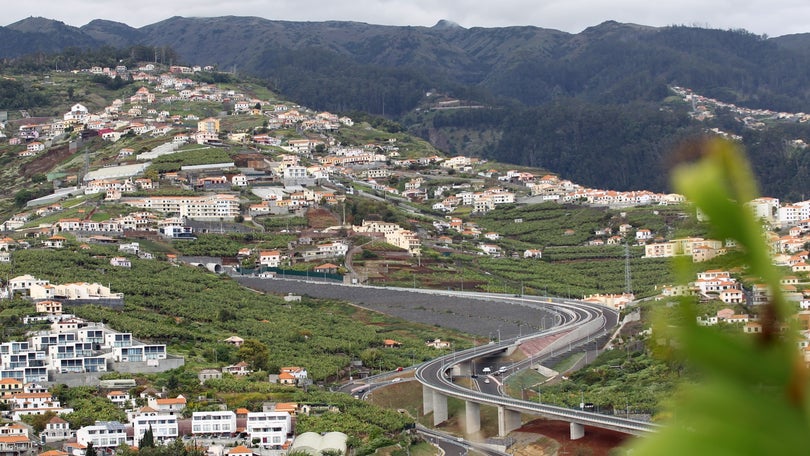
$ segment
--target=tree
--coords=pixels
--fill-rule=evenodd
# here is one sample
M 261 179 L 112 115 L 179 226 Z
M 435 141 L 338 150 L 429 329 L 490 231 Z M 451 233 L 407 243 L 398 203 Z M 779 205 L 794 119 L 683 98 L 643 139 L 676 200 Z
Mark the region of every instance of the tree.
M 238 350 L 237 353 L 237 357 L 243 361 L 247 362 L 253 370 L 267 370 L 269 362 L 269 357 L 270 353 L 267 345 L 256 339 L 246 339 Z
M 88 442 L 85 452 L 85 456 L 98 456 L 92 442 Z
M 25 415 L 24 417 L 28 423 L 32 425 L 36 433 L 41 433 L 45 428 L 47 424 L 57 413 L 50 411 L 40 415 Z
M 151 424 L 140 440 L 138 444 L 139 448 L 155 447 L 154 435 Z

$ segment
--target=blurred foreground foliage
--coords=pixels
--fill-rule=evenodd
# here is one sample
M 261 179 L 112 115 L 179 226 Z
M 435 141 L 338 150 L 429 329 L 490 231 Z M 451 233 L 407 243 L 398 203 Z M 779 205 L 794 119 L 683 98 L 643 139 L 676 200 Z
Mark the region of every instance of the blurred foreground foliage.
M 779 271 L 773 265 L 766 240 L 759 223 L 746 203 L 757 196 L 756 184 L 746 158 L 733 144 L 720 140 L 701 140 L 690 144 L 681 150 L 683 162 L 673 172 L 674 187 L 710 219 L 711 236 L 716 239 L 734 239 L 739 247 L 741 261 L 747 275 L 768 286 L 771 292 L 771 300 L 759 311 L 762 333 L 754 335 L 727 334 L 710 327 L 697 326 L 695 305 L 684 301 L 680 307 L 684 324 L 674 327 L 662 321 L 654 327 L 655 340 L 665 341 L 667 355 L 680 359 L 696 370 L 701 380 L 681 388 L 673 402 L 669 423 L 655 434 L 634 442 L 631 450 L 633 455 L 657 455 L 711 454 L 715 455 L 807 454 L 806 436 L 810 426 L 807 367 L 799 355 L 795 328 L 790 328 L 789 309 L 781 292 Z M 684 264 L 678 271 L 683 274 L 682 281 L 686 282 L 691 268 Z

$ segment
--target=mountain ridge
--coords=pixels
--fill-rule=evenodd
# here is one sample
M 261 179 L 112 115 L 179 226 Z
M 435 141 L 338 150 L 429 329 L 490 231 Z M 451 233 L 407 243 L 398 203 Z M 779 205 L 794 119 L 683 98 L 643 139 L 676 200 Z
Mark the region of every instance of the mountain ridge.
M 700 94 L 738 106 L 793 112 L 810 112 L 810 33 L 771 38 L 739 30 L 721 30 L 679 26 L 655 27 L 606 21 L 575 34 L 532 26 L 466 28 L 440 21 L 434 26 L 392 26 L 344 21 L 312 22 L 277 21 L 250 16 L 194 18 L 176 16 L 139 28 L 99 19 L 79 28 L 41 18 L 30 18 L 0 29 L 0 58 L 9 59 L 34 52 L 55 52 L 73 47 L 136 46 L 156 48 L 140 55 L 171 56 L 162 63 L 207 65 L 260 78 L 286 97 L 313 108 L 338 112 L 363 111 L 398 120 L 412 132 L 447 147 L 446 152 L 474 154 L 522 165 L 558 163 L 560 167 L 551 169 L 591 186 L 604 188 L 665 190 L 668 184 L 661 176 L 665 154 L 686 136 L 713 127 L 735 130 L 735 118 L 721 111 L 717 125 L 703 125 L 689 120 L 685 108 L 662 104 L 671 94 L 671 86 L 687 87 Z M 773 136 L 733 131 L 742 137 L 767 191 L 787 181 L 794 194 L 810 193 L 810 183 L 799 182 L 803 172 L 779 168 L 787 157 L 803 168 L 805 152 L 788 151 Z M 476 113 L 433 111 L 426 93 L 437 93 L 461 103 L 489 108 Z M 810 142 L 810 131 L 798 124 L 778 134 Z M 582 170 L 582 163 L 593 163 L 603 171 Z M 668 115 L 655 114 L 665 108 Z

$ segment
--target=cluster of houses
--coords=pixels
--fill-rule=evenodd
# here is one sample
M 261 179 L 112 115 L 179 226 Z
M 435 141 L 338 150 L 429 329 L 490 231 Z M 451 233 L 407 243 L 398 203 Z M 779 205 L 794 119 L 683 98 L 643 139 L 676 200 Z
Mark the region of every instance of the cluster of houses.
M 300 413 L 310 413 L 310 407 L 292 403 L 275 403 L 265 404 L 262 411 L 252 412 L 245 408 L 188 412 L 186 397 L 166 397 L 152 388 L 143 389 L 135 398 L 128 391 L 110 390 L 104 395 L 108 400 L 126 412 L 127 421 L 97 421 L 93 424 L 74 429 L 60 415 L 71 413 L 72 409 L 60 407 L 59 402 L 45 387 L 32 383 L 25 384 L 13 378 L 0 379 L 0 400 L 12 409 L 5 414 L 18 423 L 23 415 L 55 413 L 36 438 L 28 426 L 13 423 L 0 427 L 0 454 L 33 454 L 42 442 L 53 446 L 61 444 L 62 451 L 53 454 L 83 456 L 90 445 L 99 453 L 114 454 L 115 449 L 122 445 L 137 447 L 146 434 L 151 431 L 155 444 L 162 445 L 183 437 L 193 438 L 196 444 L 206 447 L 207 454 L 250 456 L 257 454 L 245 445 L 233 445 L 239 441 L 244 441 L 246 445 L 275 454 L 286 454 L 293 444 L 294 426 L 293 417 Z M 332 443 L 337 450 L 346 451 L 346 435 Z
M 106 393 L 106 398 L 127 412 L 128 422 L 99 422 L 75 430 L 60 416 L 74 411 L 61 405 L 59 401 L 43 384 L 54 383 L 71 383 L 71 373 L 84 385 L 87 377 L 114 370 L 146 372 L 178 367 L 177 363 L 160 367 L 167 359 L 166 346 L 161 344 L 144 344 L 134 339 L 131 333 L 117 332 L 100 323 L 88 322 L 63 312 L 62 302 L 54 299 L 74 299 L 97 295 L 108 296 L 110 291 L 97 284 L 78 284 L 54 285 L 31 276 L 20 276 L 9 280 L 9 292 L 26 294 L 36 302 L 38 315 L 26 317 L 25 323 L 50 323 L 49 330 L 31 333 L 26 341 L 0 343 L 0 400 L 5 406 L 4 417 L 18 422 L 25 415 L 55 414 L 37 438 L 32 435 L 29 427 L 15 424 L 0 427 L 0 454 L 34 454 L 38 443 L 63 441 L 62 454 L 82 456 L 90 443 L 98 451 L 112 451 L 121 444 L 136 446 L 150 428 L 156 442 L 160 444 L 185 436 L 207 439 L 219 438 L 232 439 L 239 437 L 264 450 L 286 451 L 290 447 L 293 433 L 292 418 L 299 410 L 298 404 L 276 404 L 260 412 L 250 412 L 246 409 L 201 412 L 185 413 L 186 399 L 182 396 L 168 398 L 151 389 L 143 390 L 139 399 L 115 386 L 135 387 L 134 380 L 103 380 L 97 383 L 111 390 Z M 307 369 L 292 366 L 283 368 L 269 380 L 282 384 L 306 385 Z M 200 372 L 201 383 L 210 378 L 221 378 L 222 374 L 245 375 L 251 373 L 244 362 L 218 370 L 205 369 Z M 253 451 L 243 446 L 225 448 L 221 445 L 212 454 L 254 455 Z M 238 347 L 245 341 L 235 335 L 224 341 Z M 346 439 L 337 439 L 340 450 L 345 451 Z
M 186 76 L 196 68 L 158 73 L 153 69 L 128 70 L 121 68 L 89 72 L 95 74 L 125 74 L 142 84 L 130 98 L 116 100 L 100 112 L 92 113 L 79 103 L 50 126 L 24 125 L 15 138 L 27 140 L 56 137 L 67 127 L 82 127 L 112 141 L 125 134 L 170 135 L 172 140 L 150 152 L 136 155 L 136 159 L 145 160 L 176 151 L 186 142 L 209 143 L 225 140 L 278 152 L 272 159 L 265 154 L 248 157 L 237 171 L 233 163 L 189 168 L 179 173 L 166 173 L 163 178 L 197 189 L 219 192 L 196 196 L 150 196 L 126 197 L 127 193 L 154 190 L 158 183 L 138 175 L 149 164 L 104 168 L 85 174 L 82 190 L 85 194 L 105 193 L 107 200 L 120 202 L 141 210 L 175 216 L 181 219 L 226 220 L 270 214 L 286 214 L 323 203 L 338 204 L 346 198 L 338 189 L 312 188 L 311 184 L 338 175 L 371 188 L 413 200 L 436 199 L 433 210 L 450 213 L 460 206 L 470 206 L 475 214 L 490 212 L 500 205 L 516 203 L 516 192 L 500 186 L 477 189 L 468 184 L 437 186 L 429 195 L 427 181 L 418 175 L 412 176 L 398 189 L 381 182 L 393 176 L 397 168 L 435 166 L 446 171 L 472 173 L 482 160 L 465 156 L 400 158 L 399 148 L 393 138 L 384 143 L 349 147 L 337 143 L 327 135 L 317 138 L 283 139 L 264 133 L 232 133 L 223 137 L 219 118 L 200 119 L 171 115 L 165 102 L 184 101 L 214 101 L 232 104 L 234 115 L 261 115 L 266 119 L 267 131 L 294 126 L 299 131 L 325 133 L 354 123 L 348 118 L 340 118 L 328 112 L 314 112 L 298 106 L 255 99 L 232 90 L 221 89 L 214 85 L 196 83 Z M 535 176 L 530 173 L 510 170 L 496 177 L 505 184 L 523 186 L 527 192 L 542 200 L 612 206 L 678 203 L 684 201 L 680 195 L 662 195 L 649 192 L 615 192 L 587 189 L 553 175 Z M 60 221 L 59 230 L 117 232 L 146 227 L 155 220 L 127 217 L 101 222 L 85 220 Z M 375 231 L 362 224 L 356 231 L 384 234 L 387 242 L 417 256 L 422 244 L 416 234 L 400 227 Z M 237 197 L 225 190 L 248 187 L 262 200 L 242 211 Z M 18 229 L 28 222 L 24 216 L 16 216 L 5 222 L 4 229 Z M 501 255 L 497 243 L 483 243 L 480 250 L 489 255 Z M 268 174 L 284 187 L 252 186 L 267 179 Z M 123 148 L 118 157 L 125 160 L 135 156 L 134 150 Z M 492 170 L 478 173 L 491 179 L 497 175 Z M 527 257 L 539 257 L 539 251 L 523 252 Z M 170 228 L 171 233 L 183 231 Z M 347 194 L 353 189 L 344 187 Z
M 734 306 L 756 307 L 767 303 L 771 295 L 769 288 L 761 283 L 754 282 L 746 287 L 730 271 L 715 269 L 697 273 L 696 280 L 685 285 L 660 287 L 660 294 L 657 299 L 661 299 L 682 296 L 695 296 L 702 302 L 714 301 Z M 798 323 L 800 331 L 799 349 L 803 350 L 805 360 L 810 362 L 810 302 L 810 284 L 796 276 L 789 275 L 781 278 L 781 292 L 787 301 L 796 305 L 797 311 L 793 317 Z M 744 333 L 755 334 L 762 332 L 762 325 L 758 317 L 738 312 L 729 307 L 721 309 L 714 314 L 704 314 L 697 317 L 698 325 L 713 326 L 721 323 L 739 325 Z
M 802 112 L 796 113 L 774 111 L 766 109 L 755 109 L 737 106 L 733 104 L 724 102 L 695 93 L 691 89 L 677 86 L 669 88 L 683 100 L 692 106 L 691 116 L 699 120 L 705 120 L 714 117 L 714 111 L 718 109 L 726 109 L 733 113 L 746 127 L 754 129 L 764 128 L 766 120 L 780 120 L 790 122 L 805 122 L 810 121 L 810 115 Z M 806 147 L 802 140 L 795 144 L 801 147 Z
M 82 380 L 88 375 L 99 375 L 107 371 L 140 369 L 155 372 L 175 367 L 182 363 L 182 359 L 169 359 L 165 344 L 146 344 L 134 339 L 131 333 L 120 333 L 100 323 L 89 322 L 63 312 L 63 305 L 67 303 L 106 300 L 121 301 L 121 294 L 111 293 L 108 287 L 98 284 L 79 283 L 53 284 L 29 275 L 10 278 L 5 294 L 23 294 L 34 301 L 38 314 L 24 318 L 25 324 L 36 323 L 50 324 L 48 330 L 29 334 L 28 340 L 0 344 L 0 378 L 12 378 L 24 383 L 34 382 L 43 383 L 60 379 L 64 382 L 69 374 L 79 374 Z
M 192 81 L 187 74 L 205 70 L 201 67 L 173 67 L 161 74 L 154 65 L 137 68 L 87 69 L 87 73 L 125 76 L 142 84 L 130 97 L 119 99 L 95 114 L 79 103 L 61 117 L 52 123 L 23 125 L 11 140 L 27 143 L 35 154 L 48 149 L 40 141 L 54 140 L 69 127 L 96 132 L 103 138 L 114 141 L 124 134 L 170 136 L 168 142 L 146 153 L 135 154 L 133 149 L 121 148 L 118 159 L 143 161 L 178 151 L 181 145 L 191 142 L 205 144 L 225 142 L 250 145 L 263 153 L 246 154 L 235 163 L 190 166 L 179 172 L 163 173 L 162 179 L 196 190 L 204 190 L 204 194 L 189 196 L 126 196 L 134 192 L 148 192 L 157 188 L 157 182 L 140 176 L 150 163 L 104 168 L 86 174 L 80 191 L 86 194 L 105 193 L 106 199 L 128 205 L 140 212 L 104 221 L 77 218 L 60 220 L 52 229 L 54 236 L 59 231 L 119 233 L 129 230 L 156 230 L 173 238 L 194 236 L 185 220 L 227 221 L 273 214 L 301 214 L 301 210 L 323 204 L 340 204 L 353 189 L 335 182 L 335 176 L 413 201 L 433 201 L 432 210 L 449 214 L 461 206 L 470 206 L 472 214 L 482 214 L 516 202 L 519 195 L 528 195 L 531 201 L 552 201 L 619 208 L 628 206 L 680 204 L 685 202 L 683 195 L 636 191 L 623 192 L 586 188 L 552 174 L 538 175 L 520 170 L 480 170 L 485 161 L 466 156 L 402 158 L 396 139 L 356 146 L 340 145 L 329 133 L 342 127 L 354 125 L 351 119 L 286 103 L 256 99 L 234 90 Z M 627 225 L 614 234 L 610 228 L 598 230 L 588 242 L 592 245 L 623 244 L 633 232 L 636 244 L 645 245 L 645 257 L 654 258 L 688 255 L 697 263 L 723 254 L 734 245 L 718 240 L 695 238 L 665 239 L 648 230 Z M 764 224 L 788 230 L 788 234 L 770 235 L 775 254 L 794 254 L 804 249 L 810 224 L 810 201 L 781 205 L 776 198 L 760 198 L 748 204 Z M 267 130 L 223 133 L 220 119 L 172 115 L 169 109 L 174 101 L 227 103 L 233 115 L 262 115 Z M 421 254 L 422 242 L 416 233 L 393 224 L 364 221 L 362 225 L 352 227 L 353 231 L 385 236 L 385 240 L 415 256 Z M 434 223 L 440 232 L 448 228 L 473 238 L 484 237 L 478 248 L 484 255 L 503 256 L 498 233 L 483 233 L 473 224 L 454 217 L 447 222 Z M 427 168 L 457 173 L 476 173 L 481 178 L 498 180 L 497 186 L 469 183 L 432 185 L 427 176 L 409 171 Z M 305 252 L 305 261 L 342 257 L 344 243 L 333 240 Z M 2 224 L 3 230 L 16 230 L 31 224 L 30 212 L 17 214 Z M 230 189 L 248 187 L 262 201 L 244 206 Z M 258 264 L 275 268 L 285 255 L 274 251 L 261 252 Z M 686 89 L 674 87 L 675 92 L 698 105 L 720 102 L 704 99 Z M 274 137 L 273 130 L 295 128 L 303 137 L 297 139 Z M 34 210 L 39 217 L 58 209 L 59 203 L 47 203 Z M 539 248 L 522 251 L 523 258 L 541 258 Z M 749 112 L 750 116 L 761 117 L 779 113 Z M 437 245 L 449 244 L 447 236 L 438 236 Z M 807 264 L 789 259 L 799 270 Z M 48 241 L 57 247 L 61 241 L 58 237 Z M 395 176 L 399 185 L 395 189 L 390 182 Z M 8 258 L 0 247 L 0 260 Z M 169 217 L 160 221 L 154 213 Z M 264 186 L 269 182 L 283 185 Z

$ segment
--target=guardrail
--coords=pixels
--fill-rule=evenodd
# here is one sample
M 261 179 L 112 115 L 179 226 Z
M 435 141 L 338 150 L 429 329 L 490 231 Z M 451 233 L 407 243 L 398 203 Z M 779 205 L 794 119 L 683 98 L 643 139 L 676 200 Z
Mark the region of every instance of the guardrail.
M 446 377 L 446 372 L 457 364 L 500 351 L 511 345 L 540 336 L 565 333 L 534 356 L 542 357 L 568 347 L 572 349 L 588 343 L 606 330 L 606 309 L 599 308 L 583 303 L 559 303 L 546 303 L 570 317 L 557 327 L 527 336 L 515 338 L 491 344 L 475 347 L 441 357 L 425 363 L 417 369 L 415 376 L 422 384 L 445 395 L 494 406 L 505 407 L 509 409 L 526 413 L 538 414 L 552 418 L 562 419 L 581 424 L 612 429 L 633 434 L 640 434 L 654 431 L 660 426 L 645 421 L 608 416 L 597 413 L 543 404 L 473 391 L 457 385 Z M 578 308 L 575 312 L 577 317 L 570 316 L 572 307 Z

